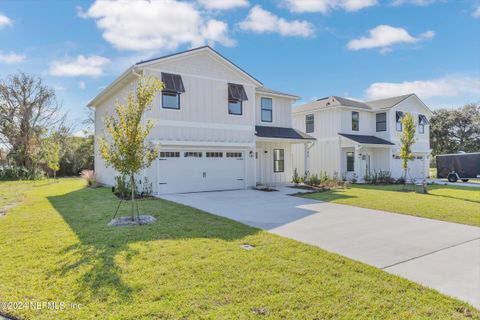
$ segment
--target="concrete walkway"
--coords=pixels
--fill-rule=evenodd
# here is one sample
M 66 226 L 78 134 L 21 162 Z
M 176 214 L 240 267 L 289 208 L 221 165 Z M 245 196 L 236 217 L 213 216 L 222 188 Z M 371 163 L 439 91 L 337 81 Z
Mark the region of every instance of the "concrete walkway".
M 446 181 L 448 180 L 442 179 L 428 179 L 427 181 L 430 183 L 432 183 L 440 185 L 445 185 L 454 186 L 465 187 L 480 188 L 480 183 L 468 182 L 464 182 L 460 181 L 453 183 Z
M 468 302 L 480 309 L 480 228 L 476 227 L 392 213 L 294 197 L 287 195 L 298 190 L 282 186 L 277 192 L 267 192 L 248 190 L 167 195 L 162 198 L 194 207 L 211 213 L 229 218 L 283 236 L 318 246 L 324 249 L 377 267 L 430 287 Z

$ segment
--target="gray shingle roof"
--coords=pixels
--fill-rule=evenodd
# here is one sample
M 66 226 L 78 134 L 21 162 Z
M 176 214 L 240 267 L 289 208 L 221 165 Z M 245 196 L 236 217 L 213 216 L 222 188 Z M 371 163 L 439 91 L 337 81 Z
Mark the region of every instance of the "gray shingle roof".
M 259 137 L 268 138 L 291 139 L 298 139 L 313 140 L 317 140 L 312 136 L 295 129 L 291 128 L 282 127 L 260 126 L 256 126 L 256 136 Z
M 256 91 L 261 92 L 273 94 L 288 96 L 298 99 L 299 97 L 295 95 L 290 94 L 282 92 L 267 88 L 263 86 L 261 87 L 256 88 Z
M 342 104 L 340 105 L 355 107 L 363 109 L 371 109 L 371 107 L 365 103 L 358 101 L 341 97 L 336 96 L 332 96 Z
M 369 101 L 365 103 L 369 104 L 368 105 L 375 109 L 383 109 L 390 108 L 396 105 L 402 101 L 413 95 L 414 94 L 407 94 L 405 95 L 404 95 L 393 97 L 382 99 Z
M 361 144 L 368 144 L 389 145 L 393 145 L 395 144 L 391 142 L 374 136 L 363 135 L 347 134 L 338 133 L 339 135 L 344 137 Z

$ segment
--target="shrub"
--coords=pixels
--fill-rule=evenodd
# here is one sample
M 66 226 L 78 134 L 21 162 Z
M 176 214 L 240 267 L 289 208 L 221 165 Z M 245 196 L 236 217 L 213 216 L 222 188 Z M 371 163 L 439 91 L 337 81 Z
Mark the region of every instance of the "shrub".
M 80 174 L 80 177 L 87 182 L 88 187 L 97 187 L 96 175 L 94 171 L 92 170 L 82 170 Z
M 301 181 L 305 184 L 307 184 L 307 183 L 309 179 L 310 174 L 308 170 L 306 171 L 305 172 L 302 178 L 301 177 Z
M 142 185 L 142 193 L 144 197 L 149 197 L 153 195 L 153 185 L 146 176 L 144 179 Z
M 311 186 L 315 186 L 320 185 L 321 182 L 317 174 L 312 174 L 314 175 L 310 175 L 305 183 L 306 184 Z
M 44 173 L 41 169 L 35 168 L 30 170 L 24 167 L 11 166 L 13 167 L 5 168 L 0 170 L 0 180 L 39 180 L 44 177 Z
M 295 168 L 293 173 L 292 182 L 296 185 L 297 185 L 303 181 L 300 180 L 302 180 L 300 176 L 299 177 L 298 172 L 296 168 Z
M 129 187 L 126 181 L 126 177 L 124 176 L 116 176 L 115 178 L 115 182 L 114 193 L 122 197 L 122 198 L 126 197 L 129 192 Z

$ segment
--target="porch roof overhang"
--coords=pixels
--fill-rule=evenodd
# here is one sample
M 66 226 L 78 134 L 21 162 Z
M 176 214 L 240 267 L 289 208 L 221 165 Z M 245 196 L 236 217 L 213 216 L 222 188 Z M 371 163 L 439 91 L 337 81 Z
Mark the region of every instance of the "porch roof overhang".
M 340 136 L 352 141 L 358 144 L 368 146 L 374 146 L 378 147 L 387 146 L 391 146 L 395 145 L 395 144 L 387 140 L 385 140 L 375 136 L 363 135 L 348 134 L 338 133 Z
M 269 141 L 278 140 L 294 142 L 298 143 L 302 143 L 310 141 L 315 141 L 316 139 L 312 136 L 300 131 L 296 129 L 284 127 L 262 126 L 255 126 L 255 134 L 257 138 L 257 141 Z

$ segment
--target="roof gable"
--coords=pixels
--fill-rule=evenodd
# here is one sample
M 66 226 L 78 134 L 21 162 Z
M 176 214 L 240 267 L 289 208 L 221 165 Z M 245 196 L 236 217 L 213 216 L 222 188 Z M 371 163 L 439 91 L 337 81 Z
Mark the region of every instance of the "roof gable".
M 189 50 L 140 62 L 134 65 L 140 68 L 163 68 L 181 73 L 190 74 L 194 74 L 202 76 L 209 76 L 223 78 L 230 78 L 224 80 L 231 80 L 232 75 L 244 81 L 249 82 L 258 87 L 263 84 L 254 77 L 215 50 L 208 46 L 204 46 Z

